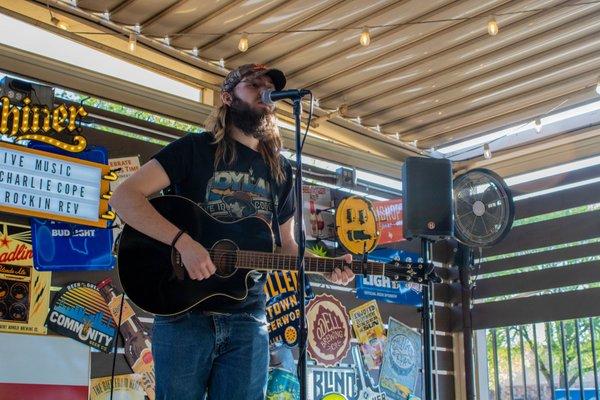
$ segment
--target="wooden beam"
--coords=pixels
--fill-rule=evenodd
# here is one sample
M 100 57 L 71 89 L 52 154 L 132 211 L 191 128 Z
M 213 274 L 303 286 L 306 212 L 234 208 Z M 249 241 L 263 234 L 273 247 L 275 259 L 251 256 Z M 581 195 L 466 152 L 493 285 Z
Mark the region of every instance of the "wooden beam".
M 541 222 L 533 223 L 513 228 L 502 242 L 486 250 L 486 256 L 496 255 L 515 252 L 588 239 L 600 236 L 600 210 L 584 213 Z
M 568 247 L 539 253 L 535 253 L 522 256 L 509 258 L 487 262 L 481 264 L 480 274 L 486 274 L 543 264 L 585 257 L 593 255 L 600 255 L 600 243 L 592 243 L 584 245 Z M 483 254 L 485 258 L 487 255 L 484 249 Z
M 479 279 L 473 294 L 474 299 L 480 299 L 492 297 L 540 291 L 544 290 L 570 286 L 579 285 L 596 282 L 600 282 L 600 261 L 591 261 L 583 263 L 561 267 L 549 268 L 542 270 L 528 272 L 517 274 L 485 279 Z
M 534 296 L 512 300 L 486 303 L 475 305 L 472 312 L 473 329 L 479 329 L 536 323 L 541 322 L 589 317 L 600 315 L 600 288 L 589 289 L 539 296 Z M 453 328 L 460 329 L 458 324 Z
M 585 205 L 594 204 L 600 202 L 600 182 L 595 183 L 531 198 L 521 200 L 515 203 L 515 220 L 567 209 L 573 208 Z

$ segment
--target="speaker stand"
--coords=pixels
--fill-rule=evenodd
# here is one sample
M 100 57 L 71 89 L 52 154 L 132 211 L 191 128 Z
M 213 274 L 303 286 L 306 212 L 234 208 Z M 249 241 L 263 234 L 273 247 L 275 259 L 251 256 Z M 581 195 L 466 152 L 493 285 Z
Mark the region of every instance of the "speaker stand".
M 425 279 L 422 285 L 422 306 L 421 311 L 423 334 L 423 360 L 424 366 L 423 370 L 424 384 L 424 400 L 433 400 L 437 397 L 434 396 L 433 373 L 432 333 L 432 329 L 434 314 L 434 303 L 431 295 L 434 283 L 440 283 L 441 279 L 435 274 L 435 268 L 431 262 L 433 241 L 429 239 L 421 237 L 421 255 L 424 265 L 428 266 L 429 270 L 425 272 Z

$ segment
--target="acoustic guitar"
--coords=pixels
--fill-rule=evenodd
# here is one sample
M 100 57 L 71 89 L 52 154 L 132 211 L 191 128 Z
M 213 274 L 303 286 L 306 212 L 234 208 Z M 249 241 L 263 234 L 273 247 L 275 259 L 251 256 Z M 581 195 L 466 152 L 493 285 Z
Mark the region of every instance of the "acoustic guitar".
M 190 278 L 177 251 L 125 224 L 118 246 L 118 273 L 124 291 L 135 304 L 145 311 L 159 315 L 173 315 L 184 312 L 210 298 L 218 297 L 240 301 L 245 299 L 252 279 L 249 275 L 251 271 L 296 270 L 296 255 L 275 254 L 274 236 L 270 226 L 262 219 L 255 217 L 247 217 L 234 222 L 225 222 L 214 219 L 193 201 L 180 196 L 168 195 L 150 199 L 151 203 L 160 214 L 176 226 L 184 231 L 207 249 L 217 270 L 210 278 L 199 281 Z M 325 273 L 347 266 L 356 274 L 383 275 L 395 281 L 421 281 L 428 266 L 397 261 L 387 263 L 354 261 L 348 265 L 343 259 L 304 257 L 304 268 L 307 273 Z M 240 275 L 246 279 L 238 279 Z

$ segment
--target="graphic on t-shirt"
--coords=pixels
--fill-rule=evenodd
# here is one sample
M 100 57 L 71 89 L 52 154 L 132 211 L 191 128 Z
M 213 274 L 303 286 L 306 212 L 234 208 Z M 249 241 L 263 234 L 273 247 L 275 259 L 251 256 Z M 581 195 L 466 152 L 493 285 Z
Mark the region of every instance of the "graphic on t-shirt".
M 223 220 L 235 220 L 250 216 L 256 216 L 264 219 L 270 222 L 272 214 L 272 208 L 269 182 L 263 178 L 253 176 L 253 171 L 251 168 L 248 172 L 228 171 L 215 171 L 212 178 L 208 181 L 204 207 L 209 214 L 218 219 Z

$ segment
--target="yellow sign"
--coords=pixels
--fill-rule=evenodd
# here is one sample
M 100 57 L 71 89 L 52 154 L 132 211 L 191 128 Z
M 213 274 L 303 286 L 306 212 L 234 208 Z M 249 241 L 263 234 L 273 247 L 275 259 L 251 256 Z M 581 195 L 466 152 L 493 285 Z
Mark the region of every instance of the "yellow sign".
M 112 178 L 108 165 L 88 161 L 0 142 L 0 211 L 98 227 L 106 227 L 108 220 L 114 219 L 114 214 L 108 210 L 109 182 Z
M 50 295 L 51 272 L 39 272 L 34 269 L 33 265 L 30 227 L 16 224 L 0 223 L 0 259 L 5 259 L 0 264 L 0 331 L 16 333 L 37 334 L 46 334 L 45 320 L 48 312 Z
M 87 143 L 85 137 L 73 132 L 77 132 L 77 119 L 88 115 L 83 107 L 67 106 L 63 104 L 56 108 L 51 110 L 46 107 L 30 106 L 31 101 L 28 97 L 23 100 L 24 105 L 20 108 L 11 104 L 7 96 L 0 98 L 2 105 L 2 111 L 0 123 L 0 133 L 21 140 L 33 140 L 46 143 L 61 149 L 73 152 L 80 152 L 85 149 Z M 59 139 L 56 135 L 66 130 L 72 137 L 72 142 L 66 142 Z M 54 137 L 49 133 L 54 132 Z
M 141 379 L 139 375 L 135 374 L 126 374 L 124 375 L 118 375 L 114 377 L 114 390 L 113 388 L 114 399 L 143 400 L 145 399 L 145 393 L 141 385 Z M 111 376 L 103 377 L 90 379 L 89 392 L 89 400 L 111 400 Z
M 357 339 L 361 346 L 367 368 L 371 369 L 375 369 L 380 366 L 382 362 L 385 340 L 384 325 L 375 299 L 370 301 L 350 310 L 349 313 L 352 323 L 353 330 Z
M 364 198 L 357 196 L 350 196 L 341 200 L 337 207 L 335 215 L 336 221 L 336 231 L 339 242 L 346 249 L 355 255 L 369 253 L 377 246 L 380 236 L 376 219 L 371 202 Z

